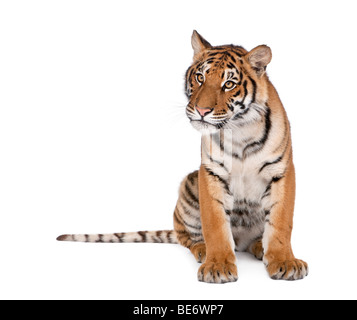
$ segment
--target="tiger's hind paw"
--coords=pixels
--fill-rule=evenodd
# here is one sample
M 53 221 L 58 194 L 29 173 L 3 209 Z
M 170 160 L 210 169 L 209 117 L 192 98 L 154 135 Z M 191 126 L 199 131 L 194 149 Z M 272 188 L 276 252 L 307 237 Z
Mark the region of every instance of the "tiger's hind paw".
M 249 247 L 247 251 L 254 255 L 258 260 L 262 260 L 264 255 L 264 250 L 262 244 L 262 240 L 260 239 L 252 243 Z
M 202 263 L 205 261 L 206 257 L 206 247 L 205 243 L 201 242 L 194 244 L 190 249 L 190 250 L 195 257 L 198 263 Z

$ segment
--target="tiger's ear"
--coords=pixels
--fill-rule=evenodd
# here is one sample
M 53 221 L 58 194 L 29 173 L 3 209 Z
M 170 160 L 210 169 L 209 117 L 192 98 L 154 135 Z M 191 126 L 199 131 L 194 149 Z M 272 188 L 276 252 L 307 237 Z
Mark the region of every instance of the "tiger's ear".
M 196 56 L 204 50 L 212 47 L 210 43 L 203 38 L 196 30 L 194 30 L 191 38 L 191 42 L 194 52 L 194 57 Z
M 256 72 L 259 77 L 260 77 L 265 73 L 266 67 L 270 62 L 272 58 L 272 54 L 271 50 L 268 46 L 264 45 L 261 45 L 253 49 L 248 53 L 246 55 L 247 60 Z

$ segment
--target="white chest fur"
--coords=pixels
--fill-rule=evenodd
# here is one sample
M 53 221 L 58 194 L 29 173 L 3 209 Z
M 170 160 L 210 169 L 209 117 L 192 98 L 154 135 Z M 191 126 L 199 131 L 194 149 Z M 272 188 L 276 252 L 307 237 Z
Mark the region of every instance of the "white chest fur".
M 233 235 L 236 245 L 236 250 L 245 250 L 251 241 L 263 235 L 264 228 L 264 223 L 266 215 L 272 206 L 269 194 L 269 186 L 275 173 L 268 170 L 260 170 L 271 157 L 268 150 L 263 149 L 256 153 L 245 156 L 244 150 L 249 141 L 247 137 L 242 136 L 238 139 L 234 140 L 232 137 L 232 133 L 228 131 L 224 133 L 224 138 L 220 134 L 212 135 L 202 139 L 202 163 L 208 167 L 213 172 L 220 177 L 221 181 L 225 182 L 225 189 L 224 208 L 230 220 Z
M 269 181 L 264 177 L 258 174 L 260 163 L 259 159 L 254 159 L 244 160 L 234 159 L 231 175 L 229 177 L 229 190 L 231 191 L 226 193 L 224 204 L 229 217 L 233 236 L 235 242 L 236 250 L 244 252 L 252 241 L 262 236 L 264 229 L 264 225 L 267 209 L 270 205 L 270 197 L 266 196 L 267 188 Z
M 242 200 L 246 202 L 255 203 L 259 203 L 262 197 L 269 182 L 267 178 L 259 174 L 259 168 L 261 167 L 261 163 L 260 159 L 250 158 L 245 160 L 233 159 L 232 168 L 231 172 L 229 176 L 229 188 L 234 199 L 239 201 Z
M 242 201 L 248 203 L 260 203 L 268 185 L 271 179 L 272 173 L 267 170 L 264 172 L 260 171 L 265 162 L 269 159 L 269 155 L 266 150 L 261 150 L 257 153 L 246 157 L 244 153 L 247 142 L 244 143 L 243 138 L 234 140 L 232 136 L 232 131 L 225 130 L 224 136 L 217 134 L 208 136 L 202 139 L 202 163 L 213 170 L 213 172 L 221 177 L 226 181 L 230 191 L 227 195 L 227 198 L 231 197 L 231 201 Z M 246 138 L 245 140 L 250 140 Z

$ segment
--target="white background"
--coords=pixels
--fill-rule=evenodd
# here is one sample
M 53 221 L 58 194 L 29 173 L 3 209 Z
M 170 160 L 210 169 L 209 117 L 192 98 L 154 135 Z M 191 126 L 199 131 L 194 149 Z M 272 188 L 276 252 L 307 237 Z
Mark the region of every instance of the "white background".
M 1 1 L 0 9 L 0 299 L 321 299 L 356 298 L 356 158 L 356 99 L 357 49 L 355 32 L 357 28 L 354 1 L 174 1 Z M 263 43 L 272 47 L 273 58 L 267 72 L 281 97 L 291 121 L 297 179 L 297 198 L 292 242 L 296 256 L 309 262 L 310 274 L 305 280 L 294 282 L 274 281 L 269 278 L 262 263 L 246 253 L 238 254 L 239 282 L 223 285 L 211 285 L 197 282 L 198 265 L 187 249 L 176 245 L 142 244 L 89 244 L 56 242 L 56 237 L 63 233 L 99 233 L 144 230 L 170 229 L 179 183 L 186 174 L 198 168 L 200 161 L 200 135 L 189 124 L 184 114 L 186 99 L 183 93 L 184 74 L 192 59 L 190 38 L 194 28 L 214 45 L 234 43 L 250 49 Z

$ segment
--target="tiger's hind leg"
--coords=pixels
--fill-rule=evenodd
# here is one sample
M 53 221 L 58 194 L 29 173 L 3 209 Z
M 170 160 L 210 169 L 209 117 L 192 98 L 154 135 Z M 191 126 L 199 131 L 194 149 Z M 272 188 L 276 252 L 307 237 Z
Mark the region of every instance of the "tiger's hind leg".
M 262 237 L 259 238 L 253 241 L 252 242 L 248 247 L 246 251 L 254 255 L 258 260 L 262 260 L 263 259 L 264 251 L 262 243 Z
M 205 261 L 206 257 L 206 246 L 204 242 L 199 242 L 194 244 L 189 248 L 192 253 L 195 257 L 198 263 L 202 263 Z
M 182 182 L 180 187 L 179 198 L 174 213 L 174 227 L 177 237 L 179 243 L 190 250 L 199 264 L 200 263 L 205 261 L 206 255 L 206 248 L 203 237 L 200 216 L 198 194 L 198 171 L 195 171 L 187 176 Z
M 194 256 L 198 263 L 203 263 L 206 257 L 206 247 L 204 241 L 197 241 L 194 236 L 187 231 L 184 227 L 184 226 L 179 219 L 178 214 L 177 215 L 176 208 L 174 217 L 175 221 L 174 220 L 175 231 L 178 241 L 180 244 L 189 249 Z

